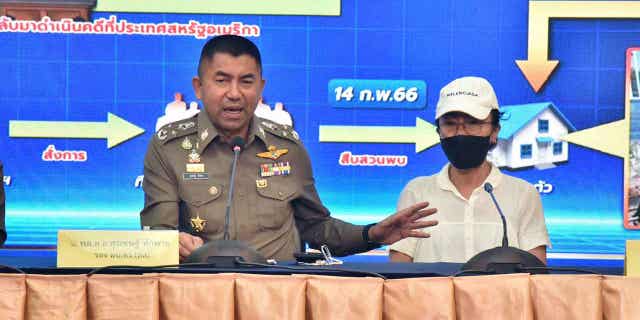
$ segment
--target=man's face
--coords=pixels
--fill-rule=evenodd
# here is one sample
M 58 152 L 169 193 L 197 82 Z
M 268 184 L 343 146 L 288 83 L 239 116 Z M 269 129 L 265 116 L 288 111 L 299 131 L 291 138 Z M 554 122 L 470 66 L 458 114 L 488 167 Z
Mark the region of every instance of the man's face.
M 492 126 L 492 116 L 490 115 L 481 120 L 474 118 L 465 113 L 459 112 L 452 112 L 444 114 L 441 118 L 438 119 L 440 138 L 446 138 L 458 135 L 489 136 L 492 143 L 497 143 L 497 138 L 500 128 Z
M 259 68 L 254 58 L 246 54 L 235 57 L 226 53 L 216 53 L 209 61 L 204 62 L 201 77 L 194 77 L 192 82 L 197 98 L 201 100 L 208 115 L 216 129 L 224 136 L 228 138 L 238 135 L 247 138 L 248 128 L 264 86 L 264 81 L 261 76 Z

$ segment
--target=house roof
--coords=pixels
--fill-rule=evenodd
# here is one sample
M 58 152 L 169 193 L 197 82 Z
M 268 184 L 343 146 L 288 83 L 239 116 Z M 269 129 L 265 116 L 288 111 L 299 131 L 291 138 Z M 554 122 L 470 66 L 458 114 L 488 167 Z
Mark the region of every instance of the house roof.
M 542 103 L 536 103 L 515 105 L 503 106 L 500 107 L 500 111 L 504 113 L 500 123 L 501 125 L 501 129 L 499 135 L 499 139 L 509 139 L 534 118 L 548 108 L 565 124 L 570 132 L 577 130 L 572 124 L 557 108 L 552 102 L 544 102 Z

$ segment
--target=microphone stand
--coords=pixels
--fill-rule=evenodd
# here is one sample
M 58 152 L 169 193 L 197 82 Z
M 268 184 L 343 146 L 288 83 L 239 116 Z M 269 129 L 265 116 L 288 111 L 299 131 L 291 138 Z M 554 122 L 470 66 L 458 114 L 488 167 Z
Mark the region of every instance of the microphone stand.
M 234 188 L 235 182 L 234 184 L 236 173 L 237 163 L 241 149 L 240 145 L 234 144 L 233 146 L 234 158 L 232 164 L 232 168 L 231 173 L 229 191 L 225 211 L 224 237 L 222 238 L 225 240 L 229 240 L 230 211 L 232 203 L 234 192 Z
M 462 266 L 460 274 L 465 273 L 498 274 L 516 273 L 529 271 L 531 273 L 547 273 L 545 264 L 534 255 L 528 252 L 508 245 L 507 228 L 506 220 L 502 211 L 493 193 L 493 186 L 488 182 L 484 184 L 485 191 L 490 195 L 502 220 L 503 232 L 502 246 L 483 251 L 474 256 Z

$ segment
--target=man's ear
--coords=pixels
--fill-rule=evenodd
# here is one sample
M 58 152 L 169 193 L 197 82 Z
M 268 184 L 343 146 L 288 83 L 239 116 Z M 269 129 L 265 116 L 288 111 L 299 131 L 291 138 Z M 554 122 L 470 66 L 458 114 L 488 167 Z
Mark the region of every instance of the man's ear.
M 196 96 L 200 101 L 201 99 L 201 91 L 202 83 L 199 77 L 198 76 L 194 76 L 192 79 L 192 86 Z
M 266 81 L 265 79 L 261 79 L 260 82 L 259 96 L 262 97 L 262 93 L 264 89 Z
M 494 127 L 491 135 L 490 136 L 490 142 L 494 144 L 497 144 L 498 136 L 499 132 L 501 128 L 500 125 L 498 125 Z

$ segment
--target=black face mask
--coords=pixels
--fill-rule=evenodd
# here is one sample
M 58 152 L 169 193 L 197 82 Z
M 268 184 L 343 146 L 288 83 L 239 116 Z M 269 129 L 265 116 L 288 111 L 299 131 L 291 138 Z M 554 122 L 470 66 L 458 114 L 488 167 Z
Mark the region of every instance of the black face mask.
M 481 165 L 486 158 L 488 151 L 493 145 L 490 141 L 490 136 L 485 136 L 457 135 L 452 137 L 441 139 L 441 145 L 445 154 L 452 165 L 458 169 L 466 169 L 475 168 Z

